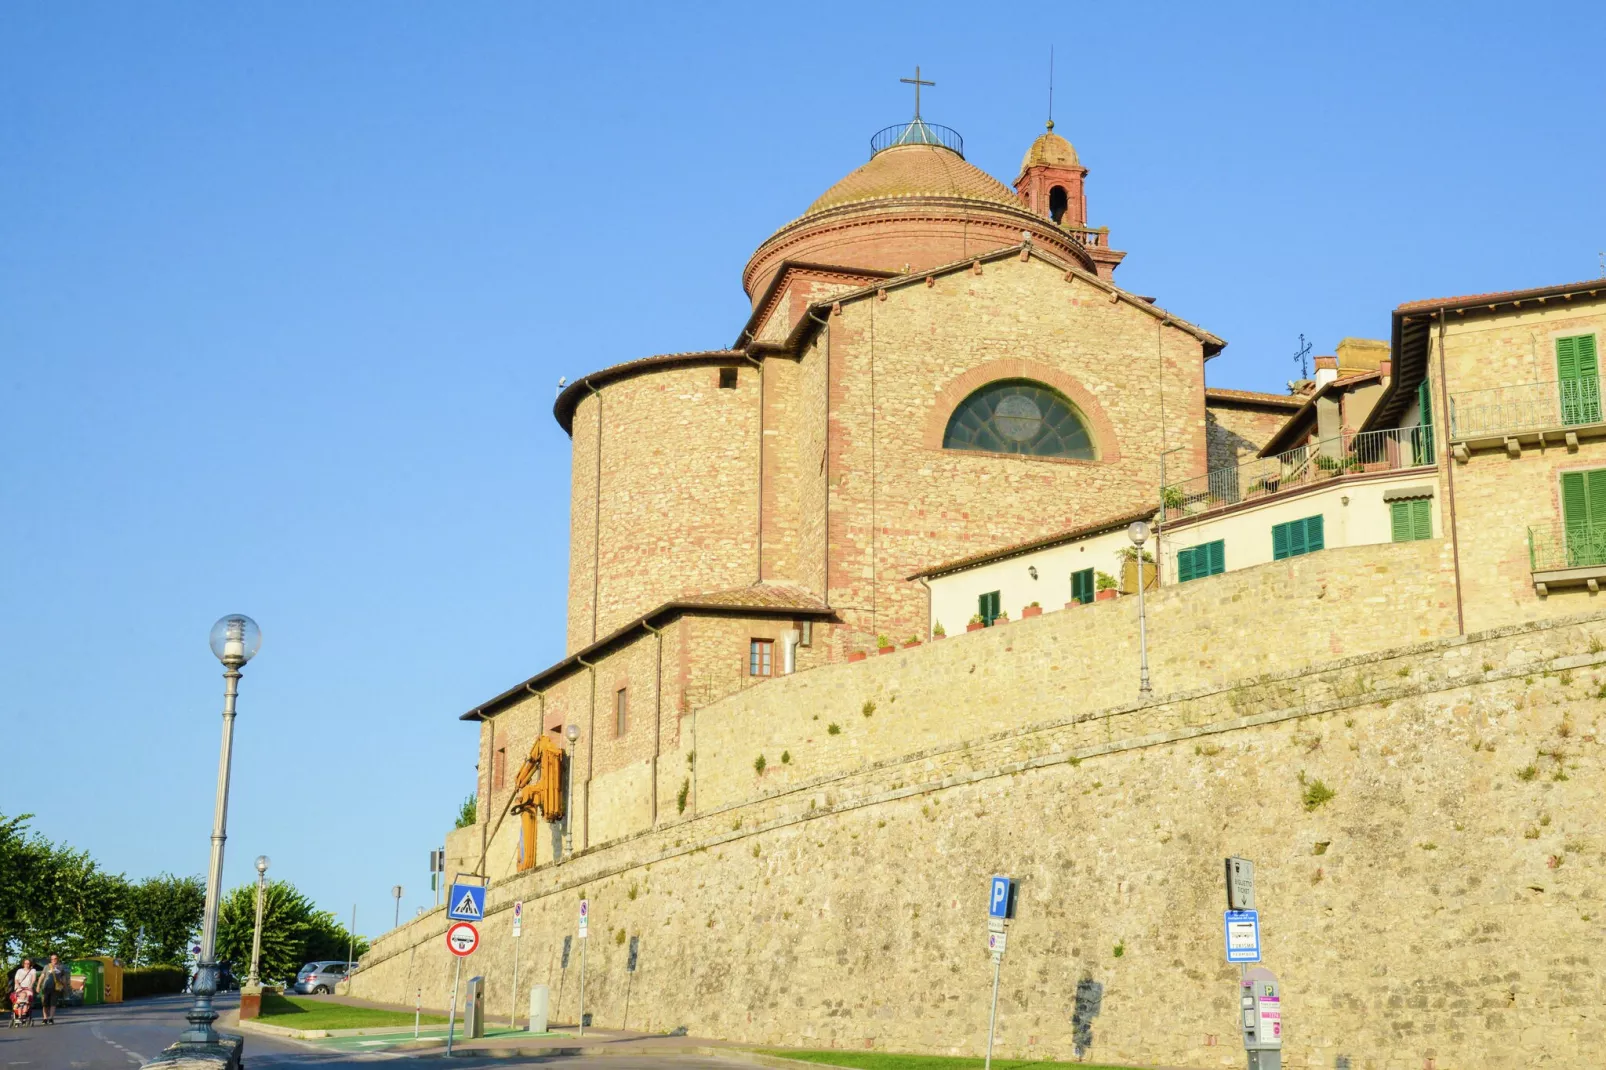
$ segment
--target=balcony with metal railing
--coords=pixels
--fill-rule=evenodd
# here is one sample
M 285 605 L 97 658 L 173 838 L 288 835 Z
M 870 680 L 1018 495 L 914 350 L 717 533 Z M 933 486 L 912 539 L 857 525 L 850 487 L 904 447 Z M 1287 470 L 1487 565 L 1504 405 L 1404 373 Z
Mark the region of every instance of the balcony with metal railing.
M 1504 444 L 1509 449 L 1524 442 L 1543 443 L 1549 435 L 1559 440 L 1569 434 L 1606 435 L 1598 376 L 1588 376 L 1565 380 L 1519 384 L 1450 394 L 1450 442 L 1456 446 L 1478 447 Z
M 1552 586 L 1587 585 L 1591 591 L 1598 591 L 1601 580 L 1606 580 L 1606 524 L 1570 524 L 1563 521 L 1536 524 L 1527 529 L 1530 566 L 1536 590 L 1543 596 Z
M 1239 465 L 1214 469 L 1204 475 L 1164 486 L 1161 493 L 1163 519 L 1168 522 L 1196 516 L 1243 503 L 1318 487 L 1335 479 L 1367 473 L 1396 471 L 1434 465 L 1434 432 L 1431 425 L 1346 434 L 1299 447 L 1274 456 L 1254 459 Z

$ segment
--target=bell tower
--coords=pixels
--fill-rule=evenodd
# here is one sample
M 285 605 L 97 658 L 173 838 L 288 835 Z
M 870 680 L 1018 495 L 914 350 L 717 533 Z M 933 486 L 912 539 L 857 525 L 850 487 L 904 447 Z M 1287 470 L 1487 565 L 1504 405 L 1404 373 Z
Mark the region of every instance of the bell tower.
M 1053 222 L 1085 247 L 1101 278 L 1109 279 L 1126 253 L 1108 248 L 1108 228 L 1090 228 L 1087 223 L 1085 180 L 1089 170 L 1081 164 L 1072 143 L 1053 132 L 1054 124 L 1050 118 L 1046 131 L 1035 139 L 1025 155 L 1014 188 L 1024 206 L 1030 211 Z
M 1015 189 L 1029 210 L 1067 228 L 1086 227 L 1085 178 L 1088 172 L 1080 163 L 1073 146 L 1065 139 L 1053 133 L 1054 121 L 1048 120 L 1046 132 L 1034 141 L 1023 160 L 1020 174 L 1015 183 Z

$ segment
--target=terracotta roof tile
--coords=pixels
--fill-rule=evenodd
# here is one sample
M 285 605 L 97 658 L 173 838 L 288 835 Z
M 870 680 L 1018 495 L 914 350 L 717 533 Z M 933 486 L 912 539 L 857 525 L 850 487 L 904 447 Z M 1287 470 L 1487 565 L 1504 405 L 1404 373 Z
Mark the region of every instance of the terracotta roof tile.
M 1273 406 L 1295 410 L 1303 404 L 1304 398 L 1288 394 L 1276 394 L 1225 388 L 1216 388 L 1206 387 L 1205 392 L 1206 400 L 1233 401 Z
M 1545 287 L 1483 293 L 1412 301 L 1397 306 L 1396 312 L 1405 312 L 1449 306 L 1497 303 L 1584 290 L 1597 290 L 1606 289 L 1606 279 L 1592 279 L 1578 282 Z
M 846 175 L 811 204 L 804 215 L 810 215 L 841 204 L 883 198 L 938 196 L 977 199 L 1019 207 L 1020 200 L 1009 187 L 947 148 L 929 145 L 902 145 L 878 152 L 870 161 Z
M 1134 521 L 1151 519 L 1159 510 L 1156 504 L 1148 504 L 1126 512 L 1036 539 L 986 551 L 933 566 L 911 575 L 909 579 L 936 577 L 1035 551 L 1055 547 L 1085 536 L 1127 526 Z
M 685 607 L 736 608 L 762 608 L 823 610 L 828 608 L 824 600 L 797 586 L 761 582 L 749 586 L 683 597 L 675 600 L 674 604 Z

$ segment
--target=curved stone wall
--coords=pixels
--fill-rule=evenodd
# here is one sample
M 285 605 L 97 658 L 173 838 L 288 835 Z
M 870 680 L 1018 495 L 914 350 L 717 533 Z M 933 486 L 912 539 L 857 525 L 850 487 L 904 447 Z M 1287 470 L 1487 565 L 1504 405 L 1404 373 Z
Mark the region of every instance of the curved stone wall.
M 567 650 L 572 653 L 665 602 L 689 595 L 745 586 L 758 579 L 759 421 L 760 372 L 750 362 L 664 365 L 606 383 L 578 403 L 572 421 L 572 485 Z M 735 375 L 735 387 L 720 387 L 721 368 Z

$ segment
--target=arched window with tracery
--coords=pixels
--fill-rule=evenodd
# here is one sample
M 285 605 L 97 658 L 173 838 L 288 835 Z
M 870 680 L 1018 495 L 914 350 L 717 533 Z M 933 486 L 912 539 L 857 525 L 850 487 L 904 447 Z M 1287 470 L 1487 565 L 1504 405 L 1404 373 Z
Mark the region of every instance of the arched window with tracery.
M 1041 457 L 1092 460 L 1097 459 L 1096 445 L 1082 417 L 1065 395 L 1042 383 L 1024 378 L 993 381 L 970 394 L 954 411 L 947 424 L 942 443 L 945 449 L 974 450 Z

